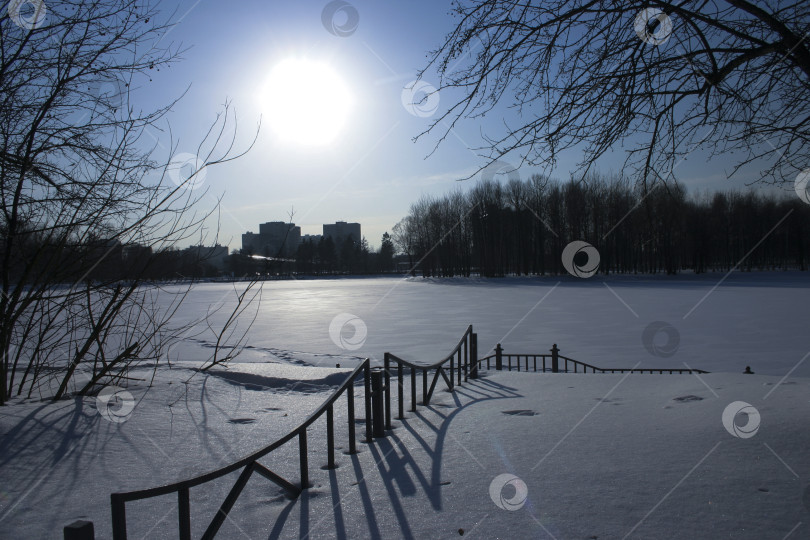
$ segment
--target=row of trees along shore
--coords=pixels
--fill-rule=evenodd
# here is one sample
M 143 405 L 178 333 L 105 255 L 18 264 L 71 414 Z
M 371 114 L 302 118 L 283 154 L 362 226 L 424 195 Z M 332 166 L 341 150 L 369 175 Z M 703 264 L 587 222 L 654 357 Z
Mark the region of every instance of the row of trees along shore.
M 599 273 L 677 273 L 688 269 L 697 273 L 710 271 L 806 269 L 810 255 L 810 206 L 794 196 L 732 191 L 688 194 L 683 186 L 676 183 L 660 184 L 646 192 L 625 177 L 594 174 L 582 181 L 562 183 L 537 174 L 526 180 L 514 178 L 504 183 L 483 179 L 466 193 L 459 190 L 440 197 L 424 196 L 411 206 L 409 214 L 394 227 L 392 236 L 398 249 L 408 255 L 413 273 L 428 276 L 485 276 L 565 274 L 560 255 L 569 242 L 582 239 L 597 248 L 600 258 Z

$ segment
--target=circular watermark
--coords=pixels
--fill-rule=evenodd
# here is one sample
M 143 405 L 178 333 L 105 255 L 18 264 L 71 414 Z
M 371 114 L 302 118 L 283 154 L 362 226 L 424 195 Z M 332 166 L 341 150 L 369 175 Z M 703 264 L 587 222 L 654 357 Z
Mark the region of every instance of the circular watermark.
M 402 105 L 411 115 L 424 118 L 430 117 L 438 110 L 439 102 L 439 95 L 438 91 L 434 86 L 427 82 L 422 80 L 415 80 L 405 85 L 402 91 L 401 96 Z
M 90 82 L 89 87 L 89 94 L 96 100 L 108 106 L 113 109 L 119 109 L 123 104 L 127 92 L 126 86 L 121 80 L 114 76 L 105 76 L 97 78 Z
M 598 250 L 590 244 L 584 241 L 571 241 L 564 249 L 561 258 L 563 265 L 567 272 L 573 276 L 583 278 L 588 278 L 594 275 L 598 270 L 600 262 L 600 256 Z
M 100 415 L 107 420 L 114 423 L 122 423 L 126 421 L 134 409 L 135 405 L 135 399 L 131 393 L 125 389 L 115 386 L 109 386 L 102 389 L 96 397 L 96 407 Z
M 656 46 L 663 44 L 668 40 L 672 32 L 673 28 L 672 22 L 669 16 L 659 9 L 649 7 L 640 11 L 636 16 L 634 22 L 634 28 L 637 35 L 641 40 L 648 44 Z
M 520 181 L 520 176 L 517 168 L 507 162 L 497 160 L 486 166 L 481 172 L 481 181 L 493 181 L 497 175 L 505 175 L 508 180 L 513 180 Z
M 642 342 L 645 348 L 651 355 L 663 358 L 668 358 L 672 356 L 677 352 L 680 341 L 680 336 L 679 332 L 675 327 L 668 323 L 663 321 L 653 321 L 644 330 L 642 334 Z M 662 336 L 666 339 L 662 343 Z
M 528 488 L 524 481 L 515 475 L 507 473 L 503 473 L 495 477 L 490 484 L 489 489 L 489 495 L 495 505 L 504 510 L 513 511 L 517 511 L 525 505 L 528 495 Z
M 35 29 L 45 24 L 47 9 L 44 0 L 9 0 L 7 7 L 9 17 L 18 27 L 28 30 Z
M 758 410 L 748 403 L 741 401 L 736 401 L 729 404 L 724 410 L 722 416 L 722 422 L 726 430 L 735 437 L 745 439 L 753 437 L 757 432 L 760 426 L 760 414 Z M 741 414 L 746 415 L 747 419 L 745 425 L 738 425 L 735 420 Z
M 802 171 L 796 177 L 794 184 L 794 188 L 799 198 L 805 203 L 810 204 L 810 193 L 808 193 L 808 183 L 810 183 L 810 168 Z
M 177 153 L 171 160 L 167 166 L 167 172 L 171 180 L 178 186 L 191 190 L 197 189 L 204 184 L 205 179 L 207 172 L 205 164 L 197 155 L 188 153 Z
M 352 35 L 356 30 L 359 24 L 359 14 L 356 8 L 351 4 L 342 0 L 334 0 L 326 5 L 322 11 L 321 17 L 324 28 L 333 35 L 340 37 L 347 37 Z
M 329 334 L 332 341 L 339 347 L 345 350 L 352 351 L 359 349 L 364 345 L 367 335 L 367 327 L 365 323 L 361 318 L 349 313 L 341 313 L 334 317 L 329 326 Z

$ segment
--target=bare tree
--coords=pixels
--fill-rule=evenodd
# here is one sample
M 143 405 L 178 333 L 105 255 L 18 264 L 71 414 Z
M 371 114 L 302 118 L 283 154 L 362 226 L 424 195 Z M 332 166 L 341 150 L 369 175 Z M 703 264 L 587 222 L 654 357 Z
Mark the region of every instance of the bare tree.
M 72 391 L 87 393 L 96 385 L 124 379 L 132 362 L 157 362 L 182 330 L 172 326 L 172 318 L 188 291 L 188 287 L 145 286 L 142 279 L 150 264 L 142 264 L 140 274 L 123 279 L 120 271 L 126 246 L 139 246 L 152 254 L 199 234 L 212 210 L 199 210 L 205 190 L 198 189 L 203 170 L 242 155 L 234 150 L 235 124 L 227 104 L 196 149 L 195 159 L 176 159 L 177 143 L 169 140 L 165 149 L 153 145 L 149 136 L 164 130 L 166 117 L 174 102 L 148 112 L 137 110 L 133 101 L 141 84 L 149 84 L 150 74 L 177 61 L 181 50 L 163 41 L 173 24 L 149 1 L 76 0 L 56 3 L 29 2 L 27 12 L 22 2 L 11 2 L 0 18 L 0 198 L 3 210 L 0 233 L 0 405 L 14 394 L 38 394 L 56 399 Z
M 438 91 L 455 99 L 424 133 L 438 132 L 440 143 L 460 120 L 483 117 L 497 105 L 509 105 L 513 111 L 503 118 L 503 129 L 496 133 L 486 133 L 480 150 L 491 162 L 513 151 L 529 164 L 553 166 L 561 150 L 575 148 L 583 150 L 581 171 L 583 178 L 593 163 L 619 143 L 628 143 L 627 163 L 645 187 L 657 181 L 670 179 L 675 165 L 698 147 L 714 156 L 735 153 L 729 176 L 745 165 L 754 164 L 761 173 L 761 181 L 776 183 L 795 180 L 797 172 L 810 166 L 810 54 L 810 3 L 803 1 L 704 0 L 695 2 L 576 0 L 465 0 L 454 2 L 459 23 L 429 59 L 426 70 L 435 68 L 441 78 Z

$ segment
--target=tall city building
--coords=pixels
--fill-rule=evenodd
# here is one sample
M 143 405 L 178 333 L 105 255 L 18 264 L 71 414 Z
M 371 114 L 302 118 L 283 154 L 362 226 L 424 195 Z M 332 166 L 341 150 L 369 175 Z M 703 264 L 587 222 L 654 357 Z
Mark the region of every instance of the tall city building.
M 323 224 L 323 238 L 332 237 L 334 243 L 339 244 L 346 240 L 351 235 L 353 242 L 359 242 L 362 240 L 361 231 L 361 227 L 359 223 L 350 223 L 339 221 L 333 224 Z
M 259 225 L 259 233 L 247 232 L 242 235 L 242 250 L 250 251 L 255 255 L 274 257 L 278 256 L 287 257 L 294 255 L 301 240 L 301 229 L 293 223 L 279 222 L 267 222 Z

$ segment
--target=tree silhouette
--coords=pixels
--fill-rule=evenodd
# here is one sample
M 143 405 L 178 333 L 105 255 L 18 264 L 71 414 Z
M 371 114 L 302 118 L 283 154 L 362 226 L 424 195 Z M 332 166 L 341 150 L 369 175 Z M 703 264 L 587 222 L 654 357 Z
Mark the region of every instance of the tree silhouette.
M 162 18 L 156 6 L 141 1 L 81 0 L 67 3 L 48 3 L 44 19 L 36 12 L 25 19 L 13 10 L 3 10 L 0 20 L 0 196 L 2 206 L 0 260 L 0 405 L 15 391 L 59 398 L 71 390 L 75 372 L 87 369 L 91 383 L 77 390 L 88 392 L 94 384 L 121 379 L 131 362 L 158 361 L 179 334 L 169 321 L 185 295 L 181 291 L 160 307 L 155 301 L 155 294 L 172 295 L 156 286 L 142 287 L 152 264 L 168 258 L 170 247 L 202 233 L 202 223 L 212 211 L 197 210 L 205 189 L 196 189 L 206 168 L 235 158 L 232 139 L 228 140 L 229 106 L 215 119 L 191 160 L 166 158 L 165 153 L 178 155 L 174 140 L 164 150 L 143 143 L 176 102 L 142 113 L 132 101 L 134 89 L 149 83 L 152 72 L 173 65 L 181 52 L 176 46 L 160 42 L 173 23 Z M 123 246 L 147 247 L 149 264 L 136 265 L 143 273 L 121 280 Z
M 597 160 L 620 143 L 628 145 L 627 166 L 647 188 L 659 180 L 672 180 L 675 165 L 698 147 L 714 156 L 735 154 L 733 173 L 746 164 L 755 164 L 765 182 L 793 182 L 798 172 L 810 166 L 810 43 L 805 39 L 810 31 L 810 3 L 802 1 L 707 0 L 699 3 L 652 1 L 611 2 L 587 0 L 514 1 L 506 0 L 462 0 L 453 3 L 459 23 L 432 54 L 425 69 L 437 68 L 440 78 L 438 90 L 443 96 L 458 96 L 425 132 L 438 132 L 440 143 L 461 120 L 483 116 L 499 104 L 509 105 L 515 113 L 504 116 L 501 131 L 486 133 L 480 149 L 491 162 L 513 152 L 530 163 L 552 167 L 563 149 L 582 149 L 581 171 L 583 176 Z

